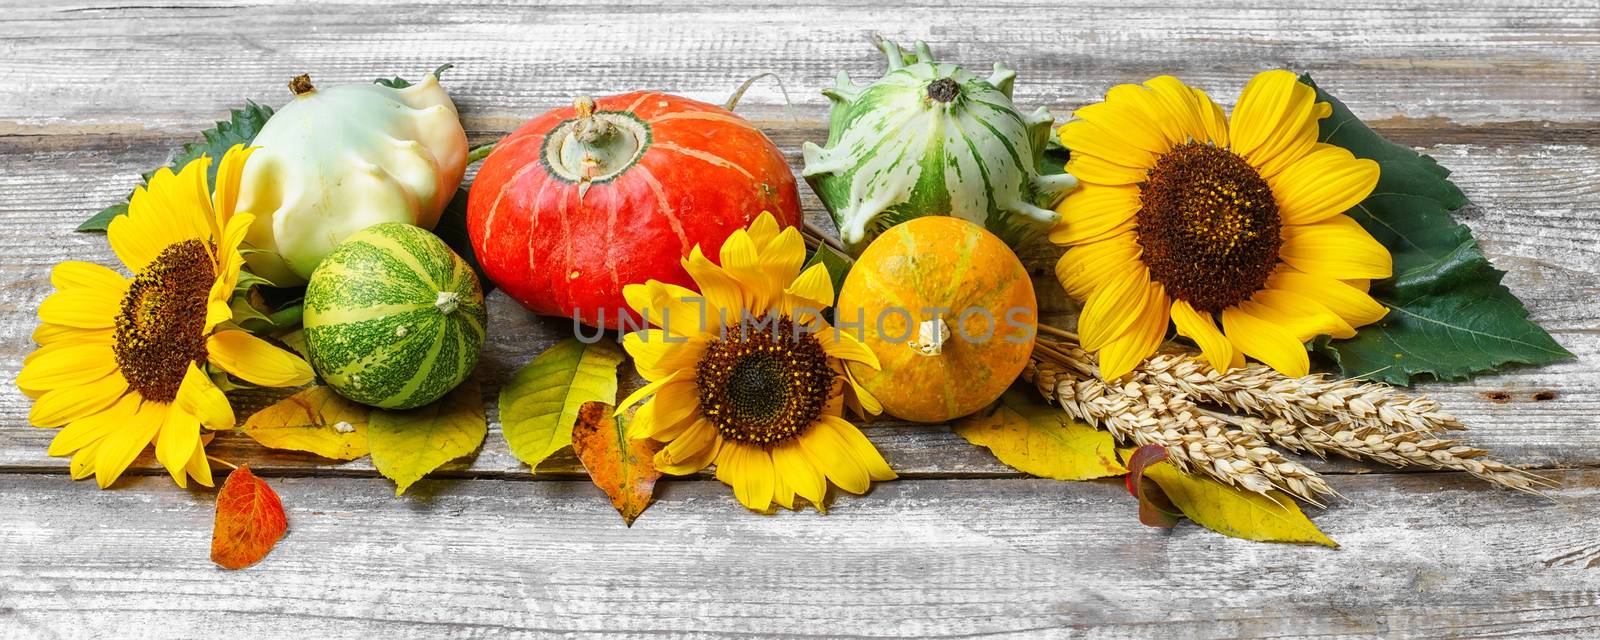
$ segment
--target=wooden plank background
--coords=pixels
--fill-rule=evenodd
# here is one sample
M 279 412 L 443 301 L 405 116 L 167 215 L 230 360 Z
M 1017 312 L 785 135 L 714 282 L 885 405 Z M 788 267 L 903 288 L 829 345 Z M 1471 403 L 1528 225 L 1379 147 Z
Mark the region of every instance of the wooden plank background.
M 1408 0 L 1288 0 L 1267 8 L 1243 0 L 959 3 L 906 1 L 505 3 L 463 0 L 430 2 L 77 4 L 7 2 L 0 10 L 0 387 L 0 638 L 373 636 L 434 638 L 565 635 L 1215 637 L 1596 637 L 1600 616 L 1600 88 L 1600 6 L 1588 1 L 1496 0 L 1419 5 Z M 65 258 L 113 262 L 101 236 L 70 232 L 78 221 L 129 191 L 136 176 L 244 98 L 281 105 L 289 76 L 308 71 L 321 85 L 423 73 L 446 61 L 458 65 L 444 77 L 474 141 L 488 141 L 575 95 L 656 88 L 718 103 L 747 76 L 772 70 L 783 82 L 759 81 L 738 110 L 762 125 L 798 167 L 798 144 L 825 136 L 822 88 L 840 68 L 867 80 L 882 69 L 866 38 L 875 31 L 895 40 L 927 39 L 939 55 L 980 69 L 999 59 L 1019 68 L 1018 104 L 1049 107 L 1062 119 L 1115 84 L 1172 72 L 1228 103 L 1254 71 L 1281 66 L 1309 72 L 1386 135 L 1437 156 L 1476 204 L 1461 215 L 1534 315 L 1577 359 L 1547 367 L 1422 388 L 1475 425 L 1467 438 L 1562 482 L 1547 501 L 1485 487 L 1456 473 L 1406 473 L 1347 463 L 1315 463 L 1350 500 L 1312 514 L 1342 550 L 1245 543 L 1185 525 L 1169 533 L 1138 526 L 1133 503 L 1115 482 L 1065 483 L 1023 478 L 940 427 L 879 423 L 866 430 L 903 477 L 863 497 L 841 496 L 830 513 L 747 514 L 720 483 L 700 477 L 664 483 L 659 502 L 627 530 L 567 455 L 532 473 L 513 458 L 494 424 L 483 450 L 398 499 L 365 461 L 336 465 L 312 457 L 269 452 L 225 433 L 213 451 L 269 476 L 290 509 L 291 533 L 267 561 L 245 572 L 223 572 L 206 560 L 212 493 L 175 489 L 147 456 L 114 491 L 67 480 L 64 461 L 43 455 L 52 433 L 26 426 L 27 400 L 13 386 L 52 264 Z M 497 293 L 483 370 L 487 392 L 567 329 L 563 322 L 534 319 Z M 1072 310 L 1049 278 L 1050 248 L 1029 249 L 1048 311 Z M 824 222 L 821 205 L 802 187 L 808 214 Z M 266 398 L 239 397 L 241 415 Z

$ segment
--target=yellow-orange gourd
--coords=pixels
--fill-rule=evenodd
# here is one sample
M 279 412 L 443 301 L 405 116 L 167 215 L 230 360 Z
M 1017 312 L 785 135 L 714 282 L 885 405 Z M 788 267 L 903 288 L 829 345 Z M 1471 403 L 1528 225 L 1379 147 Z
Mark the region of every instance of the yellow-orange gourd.
M 910 421 L 941 422 L 973 413 L 995 400 L 1013 383 L 1027 363 L 1034 341 L 1038 303 L 1026 269 L 1005 243 L 976 224 L 955 217 L 931 216 L 913 219 L 887 230 L 861 254 L 842 286 L 836 310 L 840 329 L 860 337 L 879 359 L 880 369 L 852 365 L 851 372 L 882 404 L 886 413 Z

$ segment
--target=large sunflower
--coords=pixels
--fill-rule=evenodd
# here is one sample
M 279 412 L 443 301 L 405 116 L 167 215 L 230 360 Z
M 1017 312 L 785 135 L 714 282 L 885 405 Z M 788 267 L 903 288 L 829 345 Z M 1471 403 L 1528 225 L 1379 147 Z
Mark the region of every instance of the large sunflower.
M 232 318 L 229 302 L 244 262 L 238 248 L 254 216 L 233 211 L 244 164 L 251 152 L 238 145 L 225 154 L 218 169 L 214 197 L 206 181 L 211 159 L 203 157 L 187 164 L 178 174 L 162 169 L 132 195 L 127 214 L 113 220 L 107 233 L 110 246 L 134 276 L 129 279 L 104 266 L 74 260 L 56 265 L 50 277 L 56 291 L 42 302 L 38 312 L 41 324 L 32 336 L 41 347 L 26 358 L 16 384 L 35 400 L 28 419 L 37 427 L 62 427 L 47 451 L 52 456 L 72 455 L 70 470 L 74 480 L 93 474 L 102 488 L 112 485 L 148 444 L 180 487 L 191 477 L 207 487 L 213 484 L 200 430 L 233 428 L 233 408 L 204 368 L 207 363 L 249 382 L 266 386 L 293 386 L 308 383 L 314 375 L 306 361 L 226 323 Z
M 1121 377 L 1158 348 L 1171 319 L 1180 334 L 1195 340 L 1211 365 L 1220 370 L 1242 366 L 1245 354 L 1289 376 L 1305 375 L 1310 367 L 1304 343 L 1315 336 L 1351 337 L 1357 327 L 1379 320 L 1388 310 L 1365 293 L 1370 280 L 1389 277 L 1392 266 L 1390 253 L 1345 212 L 1368 196 L 1378 181 L 1379 166 L 1340 147 L 1317 142 L 1319 120 L 1331 114 L 1330 104 L 1316 102 L 1315 91 L 1284 70 L 1259 73 L 1244 88 L 1230 118 L 1204 93 L 1168 76 L 1110 89 L 1105 101 L 1078 109 L 1058 135 L 1071 152 L 1067 168 L 1083 185 L 1058 206 L 1063 219 L 1049 237 L 1069 249 L 1057 265 L 1057 274 L 1068 293 L 1085 302 L 1077 325 L 1084 349 L 1098 352 L 1102 377 Z
M 624 294 L 629 306 L 656 327 L 625 335 L 623 345 L 648 383 L 622 403 L 624 408 L 653 395 L 636 413 L 629 435 L 664 442 L 653 463 L 665 473 L 690 474 L 716 463 L 716 477 L 733 488 L 736 498 L 749 509 L 768 512 L 774 503 L 795 509 L 797 496 L 822 509 L 828 483 L 860 495 L 872 482 L 895 479 L 895 474 L 867 438 L 841 415 L 844 404 L 872 414 L 881 411 L 879 404 L 849 376 L 841 361 L 856 361 L 877 367 L 877 357 L 854 337 L 833 328 L 818 314 L 833 303 L 834 291 L 825 267 L 819 264 L 801 272 L 806 249 L 796 228 L 779 230 L 774 217 L 764 212 L 745 230 L 737 230 L 722 244 L 719 267 L 696 247 L 682 264 L 698 285 L 700 292 L 656 281 L 625 287 Z

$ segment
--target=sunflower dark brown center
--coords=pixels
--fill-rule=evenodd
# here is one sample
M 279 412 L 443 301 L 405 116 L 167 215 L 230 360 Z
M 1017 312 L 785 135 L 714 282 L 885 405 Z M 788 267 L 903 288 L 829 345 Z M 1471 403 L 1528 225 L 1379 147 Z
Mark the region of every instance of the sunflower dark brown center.
M 208 245 L 192 239 L 168 245 L 131 283 L 116 321 L 113 351 L 120 371 L 130 385 L 146 399 L 159 402 L 169 402 L 176 398 L 179 387 L 190 363 L 205 362 L 207 355 L 204 326 L 210 289 L 216 277 Z
M 1281 241 L 1279 212 L 1269 185 L 1252 166 L 1229 150 L 1201 142 L 1189 142 L 1161 155 L 1140 191 L 1142 206 L 1136 217 L 1138 240 L 1153 279 L 1162 283 L 1170 296 L 1187 301 L 1198 310 L 1217 312 L 1244 300 L 1261 287 L 1276 264 Z
M 734 325 L 725 328 L 722 337 L 708 345 L 696 370 L 701 412 L 726 439 L 768 447 L 774 446 L 798 436 L 820 416 L 832 390 L 835 374 L 829 366 L 821 342 L 809 333 L 798 333 L 791 319 L 783 318 L 771 323 Z

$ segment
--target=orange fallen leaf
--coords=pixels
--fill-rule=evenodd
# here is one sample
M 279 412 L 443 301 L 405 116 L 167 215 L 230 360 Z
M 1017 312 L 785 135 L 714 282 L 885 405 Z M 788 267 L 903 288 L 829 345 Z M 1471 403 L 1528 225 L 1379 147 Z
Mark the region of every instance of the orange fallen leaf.
M 229 474 L 218 494 L 211 555 L 213 562 L 227 569 L 241 569 L 251 566 L 265 557 L 286 532 L 287 524 L 286 516 L 280 499 L 267 483 L 253 474 L 246 465 L 242 465 Z
M 662 445 L 651 439 L 629 440 L 626 419 L 632 417 L 631 411 L 624 416 L 613 416 L 613 407 L 599 402 L 587 402 L 582 405 L 572 431 L 572 441 L 575 452 L 595 484 L 605 492 L 628 526 L 648 507 L 653 498 L 654 484 L 662 474 L 654 468 L 652 459 Z

